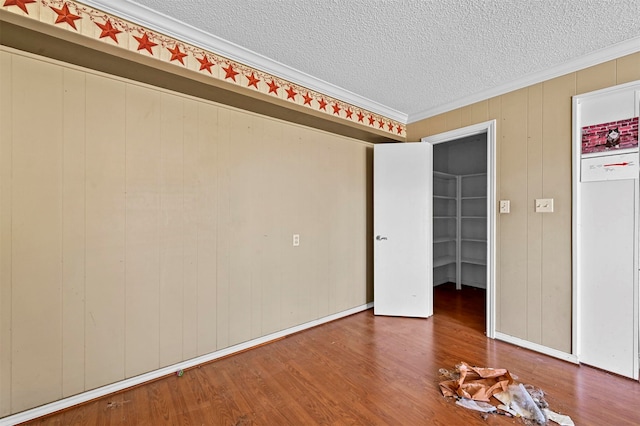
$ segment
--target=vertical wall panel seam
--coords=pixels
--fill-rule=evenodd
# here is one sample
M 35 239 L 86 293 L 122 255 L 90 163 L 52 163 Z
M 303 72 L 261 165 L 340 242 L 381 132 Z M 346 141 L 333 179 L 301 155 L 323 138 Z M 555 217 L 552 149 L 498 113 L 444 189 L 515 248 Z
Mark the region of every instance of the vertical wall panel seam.
M 163 190 L 160 176 L 163 170 L 163 133 L 162 129 L 163 117 L 163 102 L 164 96 L 160 93 L 160 107 L 159 118 L 160 134 L 158 152 L 159 150 L 159 160 L 157 176 L 157 182 L 158 186 L 157 190 L 158 198 L 158 203 L 156 211 L 156 224 L 157 246 L 158 264 L 157 268 L 158 278 L 158 287 L 157 291 L 158 301 L 156 309 L 157 316 L 158 332 L 157 350 L 158 356 L 158 369 L 162 364 L 162 352 L 161 348 L 162 336 L 161 330 L 162 292 L 162 288 L 161 284 L 162 280 L 162 263 L 161 259 L 162 243 L 160 228 L 160 222 L 159 217 L 162 211 Z
M 544 345 L 544 329 L 543 325 L 544 299 L 544 269 L 545 265 L 544 258 L 544 220 L 540 220 L 540 227 L 540 280 L 539 295 L 540 301 L 539 307 L 540 317 L 538 327 L 539 325 L 539 334 L 540 344 Z M 545 82 L 541 86 L 540 111 L 540 154 L 540 192 L 543 197 L 546 196 L 544 185 L 544 175 L 545 171 L 544 156 L 544 148 L 545 126 L 544 114 Z
M 577 72 L 573 72 L 574 77 L 573 81 L 574 87 L 572 92 L 574 96 L 577 95 Z M 577 348 L 573 348 L 573 340 L 571 335 L 569 342 L 571 346 L 571 352 L 577 354 Z M 572 312 L 577 309 L 577 306 L 573 306 L 573 297 L 570 303 L 570 307 Z M 571 333 L 573 336 L 573 313 L 571 317 L 570 324 Z M 570 238 L 571 244 L 573 241 L 571 233 L 573 229 L 571 226 L 570 231 Z M 570 276 L 573 280 L 573 268 L 572 266 Z M 573 118 L 573 103 L 572 101 L 571 112 Z M 573 192 L 573 182 L 571 182 L 571 189 Z M 570 246 L 572 251 L 578 249 Z M 571 138 L 570 144 L 573 145 L 573 138 Z M 573 284 L 571 281 L 572 291 L 574 291 Z M 573 129 L 573 124 L 571 121 L 571 129 Z M 573 173 L 571 173 L 571 179 L 573 179 Z M 573 193 L 571 199 L 571 203 L 573 199 Z M 571 256 L 571 261 L 573 261 L 573 256 Z M 573 220 L 573 214 L 570 219 Z M 576 331 L 577 329 L 577 323 L 576 325 Z M 615 62 L 617 63 L 617 59 Z
M 503 114 L 502 109 L 502 95 L 498 99 L 498 111 L 499 117 L 495 117 L 498 124 L 496 139 L 498 140 L 498 152 L 497 159 L 498 169 L 501 169 L 502 151 L 503 153 L 503 130 L 504 124 L 502 121 Z M 502 291 L 503 279 L 503 267 L 502 256 L 499 256 L 500 260 L 499 266 L 497 267 L 499 275 L 496 284 L 496 291 L 500 289 L 500 297 L 504 292 Z M 502 322 L 501 308 L 499 310 L 501 298 L 496 296 L 496 326 Z M 502 247 L 502 239 L 504 236 L 502 230 L 500 232 L 500 247 Z M 501 194 L 502 188 L 501 180 L 498 180 L 499 190 Z M 487 108 L 490 113 L 490 104 L 487 100 Z M 500 172 L 500 179 L 502 179 L 502 173 Z
M 259 325 L 259 330 L 258 335 L 263 336 L 264 298 L 264 293 L 261 287 L 263 283 L 258 277 L 258 286 L 260 289 L 260 295 L 259 302 L 260 306 L 259 317 L 257 321 Z M 263 231 L 254 236 L 256 242 L 259 241 L 259 251 L 256 253 L 258 258 L 256 260 L 255 264 L 259 266 L 257 268 L 258 274 L 262 269 L 263 260 L 264 240 L 258 235 L 264 235 L 264 228 L 260 228 Z M 259 162 L 260 166 L 259 181 L 260 183 L 264 182 L 265 170 L 264 162 Z M 253 317 L 255 314 L 256 309 L 250 309 L 252 319 L 250 323 L 250 333 L 253 338 L 253 324 L 254 322 Z M 253 293 L 254 283 L 257 274 L 254 268 L 250 277 L 251 279 L 251 290 Z M 264 192 L 261 192 L 258 205 L 262 207 L 264 199 Z M 252 132 L 251 138 L 250 140 L 253 145 L 256 141 L 255 132 Z M 261 129 L 264 133 L 264 123 L 262 123 Z M 264 221 L 260 225 L 264 227 Z
M 12 120 L 11 124 L 10 159 L 11 166 L 10 171 L 9 191 L 10 197 L 9 227 L 10 231 L 9 245 L 10 259 L 11 257 L 10 268 L 10 304 L 10 347 L 9 356 L 11 360 L 9 370 L 9 382 L 11 387 L 10 396 L 10 412 L 13 413 L 13 359 L 14 341 L 13 322 L 15 309 L 13 305 L 14 299 L 13 292 L 14 276 L 13 236 L 13 220 L 14 194 L 14 157 L 15 127 Z M 15 103 L 15 93 L 12 92 L 16 84 L 12 84 L 11 102 L 12 116 Z M 13 55 L 11 57 L 11 77 L 14 81 L 15 73 Z
M 542 83 L 542 110 L 543 110 L 541 122 L 542 122 L 541 135 L 540 160 L 542 164 L 540 177 L 541 181 L 540 185 L 541 193 L 544 198 L 547 195 L 545 189 L 545 156 L 544 158 L 545 125 L 546 121 L 544 111 L 545 107 L 547 82 L 546 81 Z M 544 267 L 545 249 L 544 237 L 545 233 L 544 221 L 542 218 L 540 225 L 540 250 L 541 262 L 540 266 L 541 282 L 545 279 Z M 544 303 L 545 291 L 545 286 L 541 284 L 540 289 L 541 306 L 540 343 L 544 346 L 545 338 L 545 328 L 543 319 L 545 315 Z
M 157 361 L 156 368 L 161 368 L 161 352 L 160 348 L 161 338 L 161 289 L 162 273 L 161 250 L 161 228 L 162 198 L 162 156 L 163 152 L 162 133 L 162 106 L 165 95 L 159 92 L 158 96 L 160 109 L 158 115 L 159 122 L 157 123 L 160 128 L 158 141 L 160 146 L 160 154 L 155 175 L 157 200 L 155 204 L 156 213 L 155 216 L 155 235 L 156 257 L 158 262 L 157 271 L 158 275 L 156 280 L 157 310 L 157 320 L 155 333 L 157 337 Z
M 531 239 L 530 232 L 530 217 L 529 212 L 530 204 L 526 206 L 526 214 L 525 214 L 527 230 L 526 235 L 525 255 L 526 263 L 526 277 L 525 286 L 527 294 L 525 306 L 525 332 L 526 340 L 530 340 L 530 335 L 529 322 L 530 316 L 529 289 L 531 284 L 530 271 L 530 256 L 531 254 L 529 249 Z M 529 144 L 530 126 L 529 107 L 531 86 L 526 90 L 525 117 L 525 147 L 526 177 L 526 199 L 527 203 L 530 203 L 531 190 L 530 189 L 531 184 L 530 179 L 531 178 L 529 169 L 530 165 Z
M 540 160 L 542 164 L 540 180 L 541 192 L 543 197 L 547 196 L 545 189 L 545 159 L 544 155 L 545 123 L 546 122 L 544 113 L 546 94 L 546 87 L 547 83 L 546 81 L 542 83 L 542 119 L 540 156 Z M 540 252 L 541 260 L 540 264 L 541 284 L 544 280 L 545 276 L 544 271 L 545 246 L 544 241 L 545 230 L 544 223 L 544 219 L 542 219 L 540 225 Z M 545 312 L 544 308 L 545 286 L 541 285 L 540 288 L 540 295 L 541 303 L 540 312 L 541 316 L 540 333 L 540 343 L 544 346 L 545 338 L 545 329 L 543 320 Z
M 83 74 L 84 108 L 85 113 L 84 126 L 84 135 L 83 139 L 84 153 L 84 162 L 83 166 L 84 176 L 84 231 L 83 235 L 84 239 L 84 249 L 83 293 L 84 316 L 83 327 L 83 333 L 84 339 L 83 344 L 84 348 L 83 367 L 83 389 L 87 390 L 86 378 L 87 374 L 86 368 L 87 364 L 87 330 L 86 323 L 87 317 L 86 313 L 87 285 L 87 203 L 87 137 L 87 83 L 86 73 Z
M 185 276 L 185 217 L 186 215 L 184 201 L 184 162 L 185 164 L 184 147 L 185 117 L 184 108 L 185 100 L 182 98 L 180 103 L 181 109 L 180 120 L 181 126 L 181 172 L 182 176 L 181 183 L 181 194 L 182 198 L 181 207 L 181 270 L 182 268 L 181 275 L 182 278 L 181 283 L 181 336 L 181 359 L 185 360 L 184 349 L 185 346 L 184 341 L 184 292 L 186 283 Z
M 11 320 L 10 333 L 11 343 L 10 350 L 11 366 L 10 371 L 11 389 L 11 413 L 14 409 L 14 389 L 13 382 L 14 378 L 13 371 L 15 344 L 14 321 L 16 309 L 14 305 L 15 301 L 14 292 L 15 276 L 14 278 L 15 269 L 14 264 L 15 260 L 13 242 L 14 234 L 13 236 L 14 225 L 13 221 L 14 215 L 14 185 L 15 179 L 14 174 L 15 168 L 14 147 L 16 139 L 15 132 L 15 125 L 12 119 L 11 130 L 11 164 L 10 195 L 10 205 L 11 209 L 10 216 L 11 237 L 10 241 L 11 259 L 11 312 L 10 316 Z M 11 88 L 15 88 L 15 77 L 17 64 L 12 59 L 12 78 L 14 81 Z M 15 93 L 12 93 L 12 109 L 15 104 Z
M 199 268 L 200 264 L 199 251 L 199 247 L 200 229 L 199 225 L 200 219 L 199 215 L 201 214 L 198 202 L 201 197 L 200 193 L 201 189 L 200 172 L 198 164 L 194 164 L 195 174 L 195 185 L 194 192 L 196 196 L 196 199 L 193 206 L 195 215 L 195 263 L 194 267 L 195 271 L 195 309 L 196 313 L 195 326 L 195 351 L 197 355 L 200 355 L 198 348 L 199 348 L 199 328 L 200 324 L 199 320 L 200 314 L 200 310 L 198 302 L 199 284 Z M 201 142 L 201 109 L 199 104 L 196 111 L 197 117 L 197 127 L 196 136 L 195 153 L 199 155 L 199 149 Z
M 123 263 L 123 289 L 124 296 L 122 301 L 123 305 L 123 321 L 124 327 L 122 339 L 123 339 L 123 353 L 121 354 L 123 357 L 123 377 L 127 379 L 127 330 L 128 326 L 127 321 L 127 220 L 128 216 L 127 207 L 128 192 L 127 175 L 127 159 L 128 137 L 127 127 L 128 121 L 128 104 L 129 84 L 125 82 L 124 89 L 124 159 L 124 213 L 124 228 Z
M 540 317 L 538 321 L 539 333 L 539 343 L 543 344 L 544 341 L 542 335 L 542 314 L 544 301 L 543 296 L 543 283 L 544 277 L 543 270 L 544 266 L 543 257 L 543 247 L 544 225 L 543 217 L 540 221 L 540 243 L 538 250 L 539 250 L 540 272 L 538 293 L 539 297 L 539 304 L 537 307 Z M 544 85 L 541 85 L 540 108 L 540 133 L 539 149 L 540 161 L 544 162 Z M 540 193 L 544 198 L 544 181 L 543 177 L 544 169 L 544 164 L 539 164 L 540 172 Z
M 185 115 L 185 105 L 186 101 L 182 98 L 181 103 L 182 108 L 181 115 L 182 130 L 181 135 L 181 145 L 182 155 L 181 159 L 182 165 L 181 170 L 182 178 L 181 182 L 182 208 L 181 224 L 182 256 L 182 284 L 181 288 L 182 292 L 181 327 L 182 344 L 181 345 L 181 359 L 185 360 L 185 335 L 184 331 L 185 317 L 184 307 L 186 279 L 185 280 L 186 258 L 185 254 L 186 248 L 186 230 L 185 221 L 186 217 L 185 202 L 185 124 L 186 120 Z
M 228 347 L 230 340 L 231 325 L 229 308 L 231 299 L 233 277 L 231 265 L 232 254 L 230 240 L 231 242 L 231 201 L 232 197 L 231 190 L 231 179 L 230 175 L 227 182 L 226 195 L 227 197 L 226 202 L 227 231 L 227 246 L 228 254 L 225 258 L 225 267 L 227 272 L 226 281 L 226 304 L 227 308 L 225 312 L 227 316 L 225 317 L 226 327 L 226 344 Z M 225 158 L 227 167 L 229 165 L 231 155 L 230 155 L 232 140 L 232 130 L 226 129 L 228 139 L 227 140 L 226 154 L 228 158 Z M 220 108 L 216 108 L 216 115 L 219 117 Z M 216 131 L 219 132 L 219 125 Z M 216 259 L 218 256 L 216 252 Z
M 60 397 L 64 397 L 64 384 L 65 380 L 64 361 L 64 354 L 65 330 L 64 323 L 65 313 L 64 280 L 64 270 L 65 258 L 64 254 L 65 228 L 64 212 L 65 204 L 64 196 L 65 182 L 64 176 L 65 166 L 64 155 L 66 151 L 64 118 L 65 112 L 64 94 L 65 86 L 65 69 L 61 67 L 60 77 L 61 81 L 60 94 L 60 109 L 62 117 L 61 124 L 61 139 L 62 149 L 60 149 L 60 177 L 61 181 L 60 190 L 60 224 L 61 228 L 60 243 L 60 251 L 61 261 L 59 275 L 60 275 L 59 288 L 60 288 L 59 299 L 61 309 L 60 312 L 60 329 L 61 333 L 60 358 L 60 369 L 61 379 L 59 384 L 60 388 Z

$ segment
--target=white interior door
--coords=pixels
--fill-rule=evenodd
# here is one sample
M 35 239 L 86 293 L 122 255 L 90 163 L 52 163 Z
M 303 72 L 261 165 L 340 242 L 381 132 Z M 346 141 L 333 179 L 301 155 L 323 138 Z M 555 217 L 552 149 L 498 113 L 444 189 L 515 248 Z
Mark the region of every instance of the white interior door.
M 631 378 L 638 378 L 637 359 L 638 355 L 637 330 L 634 318 L 637 300 L 637 260 L 636 256 L 637 179 L 582 183 L 581 192 L 581 216 L 579 227 L 581 242 L 579 309 L 578 323 L 579 339 L 578 357 L 581 362 Z
M 433 255 L 432 250 L 432 157 L 433 149 L 431 143 L 391 143 L 374 145 L 374 314 L 381 315 L 429 318 L 433 313 L 432 276 Z

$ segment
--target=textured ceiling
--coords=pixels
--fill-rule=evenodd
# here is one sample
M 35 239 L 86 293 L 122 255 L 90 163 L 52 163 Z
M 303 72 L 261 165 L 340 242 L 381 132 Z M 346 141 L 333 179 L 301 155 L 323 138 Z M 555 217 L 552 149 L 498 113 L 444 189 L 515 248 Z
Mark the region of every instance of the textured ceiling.
M 622 42 L 640 45 L 640 0 L 314 0 L 182 0 L 137 0 L 124 3 L 137 3 L 303 73 L 406 115 L 408 120 L 473 96 L 581 58 Z

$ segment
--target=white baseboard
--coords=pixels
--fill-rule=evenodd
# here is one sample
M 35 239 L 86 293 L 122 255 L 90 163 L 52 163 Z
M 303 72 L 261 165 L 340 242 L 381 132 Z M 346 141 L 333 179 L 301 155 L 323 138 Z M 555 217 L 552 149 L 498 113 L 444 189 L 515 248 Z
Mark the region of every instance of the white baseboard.
M 525 340 L 495 331 L 495 339 L 503 341 L 525 348 L 556 358 L 576 364 L 579 364 L 577 356 L 573 354 L 568 353 L 551 348 Z
M 366 304 L 277 332 L 204 355 L 165 367 L 137 376 L 72 396 L 0 419 L 0 426 L 9 426 L 24 422 L 62 410 L 83 403 L 147 382 L 205 363 L 279 339 L 286 336 L 366 310 L 373 307 L 373 302 Z

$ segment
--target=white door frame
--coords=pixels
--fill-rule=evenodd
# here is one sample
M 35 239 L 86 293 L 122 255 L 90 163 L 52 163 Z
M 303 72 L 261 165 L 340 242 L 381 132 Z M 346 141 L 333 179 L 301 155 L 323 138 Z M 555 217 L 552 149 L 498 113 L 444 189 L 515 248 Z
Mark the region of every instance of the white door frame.
M 470 136 L 486 133 L 487 153 L 487 277 L 486 300 L 486 336 L 490 338 L 495 338 L 496 316 L 496 305 L 495 274 L 496 204 L 495 200 L 496 182 L 496 120 L 491 120 L 485 122 L 422 138 L 420 142 L 434 144 L 449 142 Z

